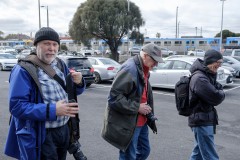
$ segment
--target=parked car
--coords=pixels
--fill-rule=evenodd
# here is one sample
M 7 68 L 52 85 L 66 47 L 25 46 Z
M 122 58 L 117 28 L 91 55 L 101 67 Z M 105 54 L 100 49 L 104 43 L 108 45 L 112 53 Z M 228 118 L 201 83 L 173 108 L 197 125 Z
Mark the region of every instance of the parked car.
M 222 54 L 224 56 L 231 56 L 233 50 L 231 49 L 225 49 Z
M 205 55 L 205 51 L 201 49 L 194 49 L 196 50 L 191 50 L 187 52 L 187 55 L 194 56 L 204 56 Z
M 150 78 L 149 80 L 152 86 L 155 87 L 163 88 L 174 89 L 175 87 L 175 85 L 182 75 L 183 76 L 188 76 L 191 74 L 189 70 L 193 63 L 198 57 L 193 57 L 188 56 L 184 57 L 178 57 L 169 59 L 164 62 L 166 63 L 159 63 L 158 66 L 153 68 L 154 69 L 150 71 Z M 229 76 L 229 70 L 227 74 L 225 73 L 223 68 L 220 67 L 217 72 L 217 81 L 221 83 L 224 86 L 230 83 L 232 83 L 232 77 L 231 73 Z
M 88 57 L 86 56 L 90 56 L 94 55 L 94 51 L 95 52 L 92 48 L 84 47 L 80 49 L 80 54 L 83 54 L 81 55 Z
M 233 49 L 232 52 L 231 56 L 236 56 L 240 57 L 240 49 Z
M 32 52 L 30 49 L 26 49 L 22 50 L 17 56 L 16 54 L 16 58 L 21 59 L 19 58 L 24 58 Z
M 236 73 L 236 77 L 240 77 L 240 62 L 234 58 L 230 56 L 223 56 L 223 64 L 221 65 L 225 66 L 229 66 L 235 69 Z
M 239 61 L 240 61 L 240 56 L 233 56 L 233 58 L 234 58 Z
M 11 52 L 17 51 L 15 49 L 9 46 L 0 46 L 0 52 L 8 52 L 11 51 L 9 52 L 13 51 Z
M 93 83 L 94 83 L 95 78 L 94 75 L 94 71 L 93 67 L 90 63 L 87 57 L 83 57 L 67 56 L 57 56 L 64 61 L 69 69 L 72 69 L 78 72 L 81 72 L 84 79 L 86 83 L 87 88 L 88 87 Z
M 99 57 L 88 57 L 90 62 L 92 65 L 94 69 L 95 79 L 95 83 L 100 83 L 102 81 L 115 79 L 114 78 L 121 65 L 117 62 L 109 58 Z
M 0 69 L 1 71 L 6 70 L 11 70 L 14 66 L 15 65 L 17 64 L 18 60 L 19 59 L 15 58 L 17 57 L 9 53 L 0 53 Z
M 138 55 L 140 54 L 141 49 L 138 47 L 131 47 L 133 48 L 129 48 L 129 54 L 131 54 L 131 56 Z
M 176 52 L 174 51 L 172 51 L 166 48 L 161 48 L 162 57 L 163 56 L 167 57 L 165 56 L 171 56 L 176 54 Z

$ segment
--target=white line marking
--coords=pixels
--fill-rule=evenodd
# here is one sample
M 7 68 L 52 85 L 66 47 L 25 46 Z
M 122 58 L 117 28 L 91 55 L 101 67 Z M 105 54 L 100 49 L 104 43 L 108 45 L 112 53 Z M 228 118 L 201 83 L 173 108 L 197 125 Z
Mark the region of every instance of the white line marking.
M 240 86 L 239 86 L 229 89 L 224 90 L 224 92 L 227 92 L 235 89 L 240 88 Z
M 175 96 L 175 94 L 166 93 L 162 92 L 159 92 L 153 91 L 153 93 L 161 95 L 171 96 Z

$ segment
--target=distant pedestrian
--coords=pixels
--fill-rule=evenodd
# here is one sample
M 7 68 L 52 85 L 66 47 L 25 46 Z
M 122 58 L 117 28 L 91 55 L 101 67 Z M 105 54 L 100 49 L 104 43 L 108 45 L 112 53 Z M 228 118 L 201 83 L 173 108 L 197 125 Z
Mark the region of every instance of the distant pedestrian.
M 104 126 L 102 132 L 102 137 L 111 144 L 121 150 L 120 151 L 119 160 L 146 160 L 150 153 L 150 150 L 148 126 L 152 129 L 154 133 L 158 133 L 157 132 L 155 121 L 153 102 L 152 88 L 149 82 L 149 72 L 153 67 L 158 65 L 159 62 L 163 62 L 162 58 L 161 49 L 157 45 L 153 44 L 148 44 L 143 46 L 139 56 L 137 55 L 129 59 L 123 64 L 121 68 L 118 72 L 114 80 L 108 97 L 108 101 L 105 114 L 104 121 Z
M 214 107 L 218 105 L 225 99 L 225 94 L 222 85 L 216 81 L 217 77 L 217 71 L 223 62 L 223 58 L 221 53 L 215 50 L 209 50 L 205 52 L 204 60 L 198 59 L 195 61 L 190 69 L 190 73 L 198 72 L 192 76 L 190 83 L 190 104 L 193 108 L 193 113 L 189 116 L 188 123 L 194 133 L 195 141 L 194 147 L 191 155 L 190 160 L 219 160 L 214 141 L 214 136 L 216 129 L 216 125 L 218 125 L 218 118 L 217 111 Z

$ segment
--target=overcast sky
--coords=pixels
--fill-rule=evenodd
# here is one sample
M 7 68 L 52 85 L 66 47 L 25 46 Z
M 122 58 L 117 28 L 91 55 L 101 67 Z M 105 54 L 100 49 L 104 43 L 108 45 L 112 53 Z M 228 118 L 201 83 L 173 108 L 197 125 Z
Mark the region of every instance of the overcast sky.
M 179 36 L 192 36 L 196 35 L 196 26 L 198 37 L 201 33 L 201 27 L 202 29 L 202 37 L 213 37 L 220 32 L 221 28 L 222 5 L 222 1 L 218 0 L 129 0 L 135 3 L 140 9 L 142 16 L 146 22 L 145 26 L 141 27 L 140 31 L 149 37 L 155 37 L 156 33 L 159 32 L 162 38 L 174 38 L 176 34 L 176 13 L 178 13 L 179 32 Z M 35 32 L 39 29 L 39 23 L 38 0 L 0 0 L 0 30 L 6 34 L 16 34 L 21 33 L 34 36 Z M 49 16 L 49 25 L 62 35 L 68 32 L 68 26 L 77 8 L 84 0 L 40 0 L 41 5 L 48 6 Z M 223 25 L 223 29 L 228 29 L 233 32 L 240 33 L 240 0 L 224 0 Z M 41 8 L 41 26 L 47 26 L 47 12 L 46 8 Z M 178 6 L 178 12 L 176 11 Z

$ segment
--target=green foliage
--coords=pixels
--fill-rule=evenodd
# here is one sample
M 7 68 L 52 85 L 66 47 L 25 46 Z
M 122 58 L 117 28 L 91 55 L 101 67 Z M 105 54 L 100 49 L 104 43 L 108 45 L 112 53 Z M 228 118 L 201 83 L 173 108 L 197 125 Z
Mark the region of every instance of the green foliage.
M 134 3 L 130 2 L 130 9 L 128 13 L 128 0 L 88 0 L 81 4 L 78 8 L 72 20 L 69 25 L 69 33 L 72 38 L 76 41 L 80 41 L 86 45 L 91 38 L 102 39 L 108 44 L 110 49 L 113 54 L 113 59 L 118 60 L 118 56 L 117 51 L 119 45 L 122 38 L 127 35 L 128 31 L 135 29 L 139 29 L 144 23 L 139 9 Z
M 135 40 L 135 43 L 138 44 L 142 45 L 144 42 L 144 35 L 138 31 L 134 30 L 134 32 L 133 30 L 129 39 Z
M 24 34 L 9 34 L 5 37 L 6 41 L 8 39 L 16 39 L 21 40 L 26 39 L 30 39 L 30 37 Z
M 222 30 L 222 38 L 225 39 L 228 37 L 239 37 L 240 35 L 240 33 L 235 33 L 228 30 Z M 216 34 L 215 37 L 220 37 L 221 36 L 221 32 L 220 32 Z
M 62 44 L 60 46 L 60 50 L 68 51 L 68 49 L 66 45 Z

